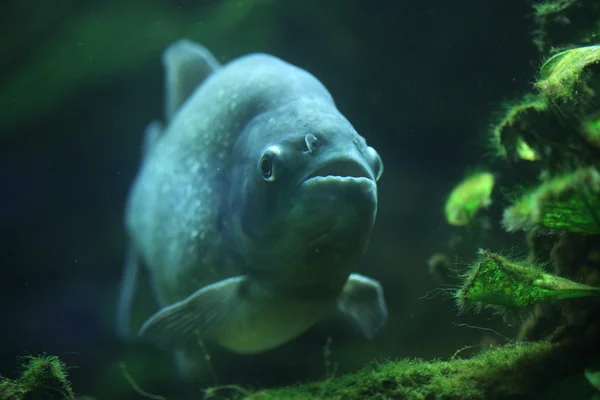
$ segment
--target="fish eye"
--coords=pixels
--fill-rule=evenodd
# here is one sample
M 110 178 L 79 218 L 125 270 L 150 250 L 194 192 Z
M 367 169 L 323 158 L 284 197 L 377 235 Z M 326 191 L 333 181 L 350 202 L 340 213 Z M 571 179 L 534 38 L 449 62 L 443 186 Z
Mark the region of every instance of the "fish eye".
M 275 174 L 275 160 L 279 152 L 279 148 L 273 146 L 265 151 L 261 157 L 258 164 L 258 168 L 259 172 L 264 180 L 270 182 L 274 181 L 276 177 Z
M 263 157 L 260 164 L 260 168 L 262 175 L 264 179 L 269 180 L 273 175 L 273 167 L 271 158 Z
M 370 158 L 372 159 L 373 163 L 373 171 L 375 178 L 377 182 L 383 174 L 383 169 L 384 169 L 382 160 L 380 156 L 377 151 L 373 148 L 369 146 L 368 148 L 367 146 L 367 152 Z

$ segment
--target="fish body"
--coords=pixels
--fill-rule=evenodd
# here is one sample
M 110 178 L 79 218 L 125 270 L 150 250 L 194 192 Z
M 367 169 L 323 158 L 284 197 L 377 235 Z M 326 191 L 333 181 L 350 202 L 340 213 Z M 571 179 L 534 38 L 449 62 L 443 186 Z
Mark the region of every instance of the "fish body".
M 369 338 L 387 321 L 387 311 L 380 282 L 354 272 L 366 252 L 377 211 L 377 182 L 384 168 L 380 157 L 336 107 L 328 90 L 310 73 L 267 54 L 249 54 L 222 66 L 205 47 L 183 38 L 166 47 L 162 57 L 165 73 L 165 122 L 151 122 L 147 128 L 141 165 L 127 200 L 125 218 L 129 244 L 118 308 L 118 331 L 124 338 L 129 335 L 130 316 L 140 270 L 146 268 L 159 308 L 140 328 L 138 337 L 177 352 L 184 375 L 193 375 L 199 339 L 214 342 L 234 352 L 244 354 L 260 353 L 279 346 L 297 337 L 334 309 L 343 314 Z

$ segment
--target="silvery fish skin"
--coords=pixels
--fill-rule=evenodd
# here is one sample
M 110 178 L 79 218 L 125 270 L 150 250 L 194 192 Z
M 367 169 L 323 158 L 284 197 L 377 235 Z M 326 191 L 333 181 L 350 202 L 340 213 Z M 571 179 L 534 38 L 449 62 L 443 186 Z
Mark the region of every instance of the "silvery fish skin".
M 368 145 L 336 107 L 327 89 L 310 73 L 267 54 L 249 54 L 222 66 L 204 46 L 183 38 L 168 46 L 161 57 L 165 70 L 165 125 L 153 121 L 147 128 L 142 161 L 126 205 L 126 227 L 130 243 L 122 281 L 118 309 L 118 331 L 123 338 L 129 336 L 130 315 L 141 267 L 146 269 L 160 309 L 141 326 L 138 336 L 159 346 L 176 352 L 183 375 L 193 376 L 199 357 L 198 340 L 215 342 L 233 352 L 243 354 L 260 353 L 279 346 L 298 336 L 336 309 L 369 338 L 387 322 L 387 311 L 380 282 L 354 272 L 366 252 L 377 211 L 377 182 L 384 168 L 377 151 Z

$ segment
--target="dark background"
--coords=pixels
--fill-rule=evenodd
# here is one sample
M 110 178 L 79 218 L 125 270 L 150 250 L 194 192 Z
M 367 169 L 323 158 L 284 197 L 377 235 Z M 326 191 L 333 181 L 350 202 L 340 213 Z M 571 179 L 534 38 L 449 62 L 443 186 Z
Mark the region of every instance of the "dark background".
M 501 195 L 487 212 L 493 225 L 486 236 L 465 236 L 467 231 L 447 226 L 442 207 L 449 190 L 473 167 L 494 163 L 488 145 L 490 125 L 501 103 L 529 89 L 541 59 L 530 40 L 534 25 L 530 1 L 318 1 L 169 1 L 165 0 L 87 1 L 11 0 L 0 4 L 0 215 L 3 227 L 0 239 L 2 341 L 0 345 L 0 375 L 15 377 L 20 356 L 45 352 L 58 355 L 74 368 L 69 371 L 76 392 L 104 399 L 137 398 L 117 367 L 122 360 L 143 387 L 167 395 L 177 386 L 170 373 L 170 356 L 146 345 L 120 343 L 113 334 L 116 289 L 120 278 L 125 240 L 122 224 L 123 203 L 139 162 L 142 131 L 149 120 L 162 117 L 162 72 L 159 55 L 165 45 L 184 35 L 205 44 L 222 63 L 254 50 L 273 54 L 312 72 L 330 89 L 340 109 L 383 158 L 386 170 L 380 184 L 380 210 L 371 246 L 361 271 L 383 282 L 390 314 L 389 325 L 373 340 L 367 342 L 340 321 L 324 322 L 285 347 L 261 356 L 244 358 L 224 354 L 213 357 L 218 380 L 268 386 L 324 377 L 323 345 L 331 337 L 331 360 L 339 363 L 339 372 L 353 371 L 373 359 L 404 357 L 449 357 L 460 347 L 503 338 L 489 331 L 460 325 L 470 324 L 513 336 L 515 329 L 489 313 L 458 315 L 449 296 L 423 298 L 441 283 L 428 272 L 427 260 L 434 252 L 446 250 L 452 237 L 467 237 L 466 253 L 453 261 L 461 268 L 475 258 L 478 247 L 520 252 L 521 235 L 502 235 L 496 218 L 503 201 Z

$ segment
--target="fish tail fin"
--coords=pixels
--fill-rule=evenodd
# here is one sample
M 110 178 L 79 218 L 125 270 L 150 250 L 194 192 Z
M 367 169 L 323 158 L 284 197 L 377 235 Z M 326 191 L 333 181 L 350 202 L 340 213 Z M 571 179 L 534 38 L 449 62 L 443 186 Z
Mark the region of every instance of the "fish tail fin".
M 116 327 L 117 335 L 121 340 L 126 341 L 132 337 L 131 332 L 131 317 L 133 305 L 137 287 L 140 265 L 137 254 L 132 245 L 130 243 L 125 260 L 122 278 L 121 279 L 117 303 L 117 307 L 116 316 L 117 314 Z

